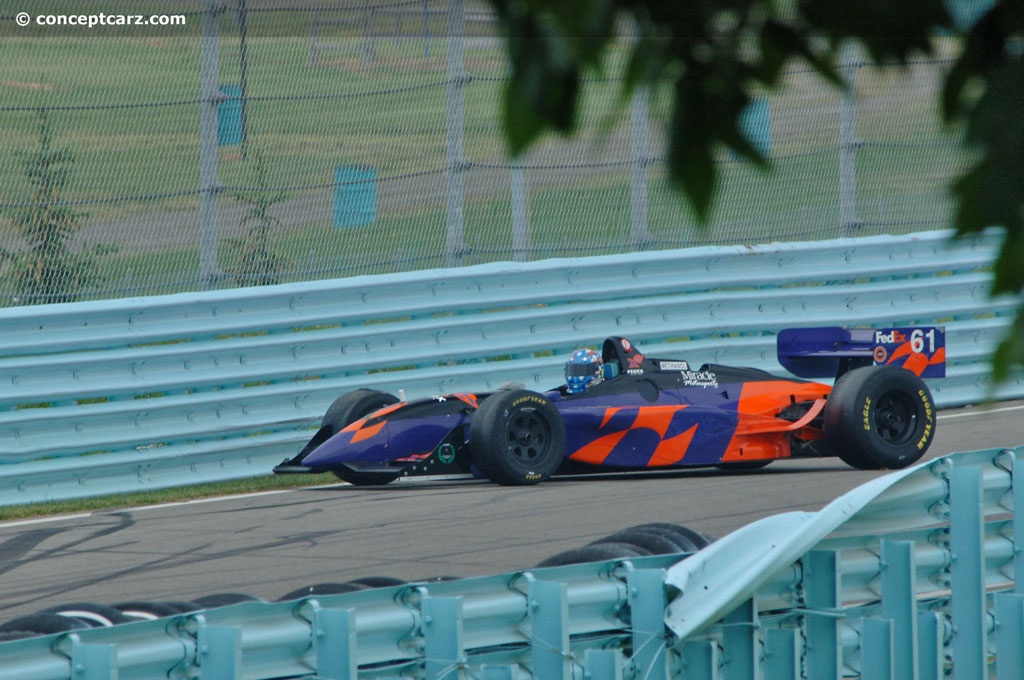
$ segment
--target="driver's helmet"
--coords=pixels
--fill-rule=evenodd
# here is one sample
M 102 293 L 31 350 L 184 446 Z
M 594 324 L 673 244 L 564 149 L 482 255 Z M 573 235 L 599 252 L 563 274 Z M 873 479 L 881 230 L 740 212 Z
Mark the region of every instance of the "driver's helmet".
M 603 380 L 603 362 L 601 356 L 592 349 L 584 348 L 573 352 L 567 361 L 565 367 L 565 373 L 567 392 L 571 394 L 578 394 L 599 383 Z

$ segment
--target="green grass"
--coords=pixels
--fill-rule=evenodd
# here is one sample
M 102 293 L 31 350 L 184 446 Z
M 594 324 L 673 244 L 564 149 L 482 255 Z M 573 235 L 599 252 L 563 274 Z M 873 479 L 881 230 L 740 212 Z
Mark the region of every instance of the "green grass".
M 297 475 L 257 477 L 232 481 L 165 489 L 160 489 L 64 501 L 49 501 L 23 505 L 0 506 L 0 521 L 4 521 L 97 511 L 103 511 L 166 503 L 190 501 L 205 498 L 299 488 L 317 485 L 337 483 L 337 478 L 325 475 Z

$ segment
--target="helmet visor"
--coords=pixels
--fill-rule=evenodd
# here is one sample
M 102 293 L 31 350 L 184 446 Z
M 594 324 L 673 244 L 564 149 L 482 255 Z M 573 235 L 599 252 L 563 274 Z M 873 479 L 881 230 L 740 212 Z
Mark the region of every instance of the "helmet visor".
M 598 375 L 601 369 L 601 364 L 597 362 L 590 363 L 567 363 L 565 373 L 567 377 L 590 377 Z

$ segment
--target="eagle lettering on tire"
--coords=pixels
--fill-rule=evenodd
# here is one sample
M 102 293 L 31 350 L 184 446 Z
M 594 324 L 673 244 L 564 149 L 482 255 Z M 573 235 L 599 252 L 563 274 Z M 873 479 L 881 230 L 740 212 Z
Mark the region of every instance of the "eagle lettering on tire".
M 829 448 L 845 462 L 858 469 L 900 469 L 912 464 L 923 456 L 933 440 L 935 429 L 935 411 L 931 394 L 925 383 L 910 371 L 895 366 L 873 366 L 855 369 L 843 375 L 836 383 L 827 399 L 824 415 L 825 438 Z

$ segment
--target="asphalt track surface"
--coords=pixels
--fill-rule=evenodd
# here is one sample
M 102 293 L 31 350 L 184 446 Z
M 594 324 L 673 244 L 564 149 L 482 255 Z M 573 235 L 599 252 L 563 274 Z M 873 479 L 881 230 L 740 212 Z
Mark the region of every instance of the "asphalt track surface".
M 0 525 L 0 622 L 53 605 L 81 602 L 116 603 L 134 600 L 187 600 L 215 593 L 243 592 L 272 601 L 297 588 L 325 582 L 340 582 L 367 576 L 390 576 L 408 580 L 486 575 L 529 568 L 556 552 L 582 545 L 624 527 L 654 521 L 680 523 L 718 537 L 762 517 L 784 512 L 817 510 L 841 494 L 885 472 L 853 471 L 836 458 L 778 462 L 757 472 L 739 473 L 705 470 L 651 474 L 594 476 L 556 479 L 534 487 L 507 488 L 476 480 L 393 483 L 387 487 L 362 488 L 340 485 L 4 523 Z M 990 407 L 943 411 L 929 458 L 952 452 L 1024 445 L 1024 402 L 1006 402 Z

